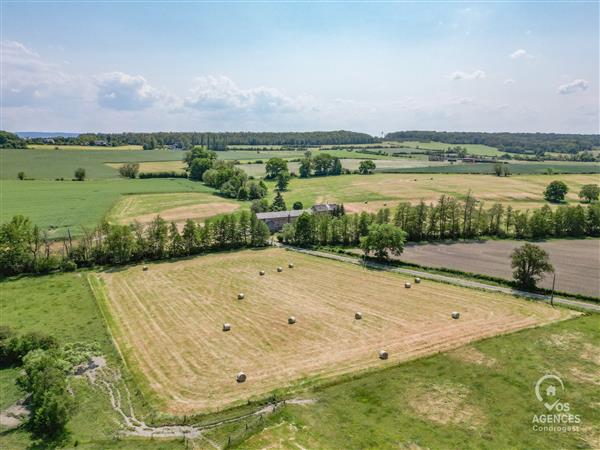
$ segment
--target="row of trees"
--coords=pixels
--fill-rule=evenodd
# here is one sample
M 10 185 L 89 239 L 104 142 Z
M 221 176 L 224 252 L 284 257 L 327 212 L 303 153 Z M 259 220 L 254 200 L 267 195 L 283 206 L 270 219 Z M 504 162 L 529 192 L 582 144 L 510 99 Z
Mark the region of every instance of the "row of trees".
M 288 145 L 300 147 L 304 146 L 346 144 L 362 144 L 376 142 L 375 138 L 367 134 L 340 130 L 338 131 L 295 132 L 207 132 L 167 132 L 145 133 L 82 134 L 77 137 L 57 137 L 53 138 L 57 145 L 93 145 L 99 141 L 105 142 L 108 146 L 133 145 L 141 145 L 148 149 L 161 147 L 169 145 L 177 145 L 184 149 L 189 149 L 195 146 L 203 146 L 216 151 L 225 150 L 228 145 Z M 43 143 L 43 139 L 32 139 L 31 142 Z
M 546 152 L 571 153 L 575 154 L 584 151 L 588 151 L 600 146 L 600 134 L 567 134 L 545 133 L 494 133 L 472 132 L 447 132 L 425 131 L 403 131 L 386 134 L 384 140 L 403 141 L 415 141 L 426 142 L 433 141 L 454 144 L 481 144 L 495 147 L 501 151 L 515 153 L 533 153 L 542 154 Z
M 48 239 L 47 234 L 31 224 L 30 220 L 22 216 L 16 216 L 9 222 L 0 226 L 0 274 L 11 275 L 27 272 L 44 273 L 54 270 L 74 270 L 78 267 L 109 264 L 116 265 L 145 260 L 153 260 L 184 256 L 225 249 L 265 246 L 268 242 L 270 234 L 267 226 L 256 218 L 255 214 L 243 210 L 238 214 L 223 215 L 199 224 L 190 219 L 185 224 L 181 233 L 175 223 L 168 223 L 159 216 L 147 225 L 136 223 L 129 225 L 120 225 L 104 223 L 92 230 L 84 230 L 83 235 L 76 244 L 68 240 L 62 241 L 62 252 L 52 251 L 61 245 Z
M 561 206 L 553 210 L 547 205 L 538 209 L 522 211 L 516 211 L 497 202 L 488 209 L 470 194 L 462 201 L 443 194 L 436 203 L 427 204 L 423 201 L 414 206 L 407 202 L 401 203 L 393 210 L 386 208 L 381 209 L 376 213 L 363 213 L 338 217 L 303 214 L 296 222 L 285 225 L 280 236 L 283 242 L 301 246 L 324 245 L 359 245 L 361 237 L 367 235 L 369 227 L 373 224 L 392 224 L 405 232 L 408 240 L 412 241 L 479 238 L 486 236 L 502 237 L 529 238 L 600 236 L 600 204 L 596 203 L 586 206 Z
M 311 152 L 306 152 L 304 158 L 300 160 L 299 175 L 302 178 L 306 178 L 314 175 L 315 176 L 340 175 L 343 171 L 342 165 L 340 159 L 327 153 L 320 153 L 314 156 L 312 156 Z

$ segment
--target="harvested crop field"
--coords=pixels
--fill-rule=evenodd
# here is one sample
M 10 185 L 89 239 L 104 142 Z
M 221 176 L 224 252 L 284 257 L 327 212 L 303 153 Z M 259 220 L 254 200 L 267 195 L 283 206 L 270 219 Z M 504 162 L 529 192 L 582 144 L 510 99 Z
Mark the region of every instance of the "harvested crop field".
M 279 388 L 300 386 L 302 382 L 319 380 L 366 369 L 386 367 L 395 363 L 453 348 L 478 339 L 571 317 L 573 312 L 507 296 L 426 281 L 407 289 L 402 286 L 407 279 L 397 274 L 367 270 L 357 266 L 271 248 L 260 250 L 215 254 L 180 261 L 150 264 L 146 272 L 139 266 L 100 273 L 101 287 L 96 292 L 109 314 L 109 323 L 117 344 L 130 366 L 158 403 L 158 408 L 173 415 L 213 411 L 263 396 Z M 236 376 L 242 370 L 247 376 L 247 382 L 237 384 Z M 380 360 L 377 353 L 383 349 L 389 352 L 389 360 Z M 461 312 L 460 320 L 450 319 L 452 310 Z M 221 331 L 224 323 L 231 323 L 231 331 Z M 298 319 L 294 325 L 287 324 L 290 315 Z M 245 293 L 244 300 L 238 300 L 238 293 Z M 354 319 L 359 310 L 363 320 Z M 287 268 L 291 260 L 296 267 Z M 275 269 L 283 266 L 281 274 Z
M 127 224 L 136 221 L 142 223 L 150 223 L 158 214 L 168 222 L 182 223 L 189 219 L 200 221 L 219 214 L 230 213 L 238 209 L 241 203 L 206 193 L 188 192 L 186 193 L 148 194 L 140 195 L 129 195 L 121 197 L 109 214 L 109 220 L 119 223 Z
M 524 242 L 514 241 L 476 241 L 474 242 L 418 244 L 407 245 L 403 253 L 398 259 L 407 262 L 432 267 L 447 268 L 493 276 L 512 280 L 512 270 L 510 266 L 510 254 L 514 248 L 521 246 Z M 600 297 L 600 239 L 585 239 L 583 240 L 555 240 L 534 243 L 547 251 L 556 270 L 556 290 L 564 292 Z M 539 285 L 545 288 L 552 288 L 552 276 L 548 275 Z

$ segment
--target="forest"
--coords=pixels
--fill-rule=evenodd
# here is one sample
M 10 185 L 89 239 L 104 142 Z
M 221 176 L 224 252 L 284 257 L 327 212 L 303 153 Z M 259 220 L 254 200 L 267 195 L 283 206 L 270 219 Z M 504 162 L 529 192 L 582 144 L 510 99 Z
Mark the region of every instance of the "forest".
M 473 132 L 448 132 L 426 131 L 401 131 L 386 134 L 384 140 L 393 141 L 415 141 L 426 142 L 433 141 L 454 144 L 479 144 L 494 147 L 501 151 L 512 153 L 542 153 L 546 152 L 573 153 L 592 150 L 596 147 L 600 147 L 600 134 L 568 134 L 546 133 L 495 133 Z

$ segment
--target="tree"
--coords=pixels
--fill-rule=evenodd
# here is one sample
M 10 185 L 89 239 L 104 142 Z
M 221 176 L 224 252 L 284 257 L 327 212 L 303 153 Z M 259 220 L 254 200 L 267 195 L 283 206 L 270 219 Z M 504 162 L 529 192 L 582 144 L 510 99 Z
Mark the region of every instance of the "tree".
M 342 172 L 343 168 L 340 159 L 336 157 L 335 156 L 332 160 L 331 168 L 330 171 L 330 175 L 340 175 Z
M 299 201 L 297 201 L 293 203 L 292 209 L 295 210 L 302 210 L 303 208 L 303 203 Z
M 290 174 L 286 171 L 283 171 L 278 174 L 276 178 L 277 188 L 280 191 L 284 191 L 286 190 L 289 183 L 290 178 Z
M 376 168 L 376 164 L 371 160 L 365 160 L 360 162 L 359 167 L 359 173 L 363 175 L 371 174 Z
M 270 207 L 268 202 L 266 198 L 261 198 L 263 199 L 258 199 L 253 201 L 251 205 L 251 212 L 255 214 L 258 213 L 265 212 L 269 211 Z
M 547 252 L 537 245 L 527 243 L 520 247 L 515 249 L 511 255 L 511 267 L 514 269 L 513 274 L 515 281 L 519 287 L 530 290 L 535 289 L 537 281 L 543 278 L 546 272 L 553 272 L 554 268 L 549 261 L 549 256 Z
M 309 156 L 305 157 L 307 158 L 303 158 L 300 162 L 299 171 L 299 176 L 302 178 L 306 178 L 310 177 L 311 173 L 312 166 L 312 162 Z
M 33 232 L 33 228 L 29 219 L 21 215 L 17 215 L 12 218 L 10 222 L 3 224 L 0 228 L 0 273 L 7 275 L 16 274 L 30 270 L 32 267 L 32 256 L 30 252 L 29 242 L 32 242 Z
M 20 180 L 25 180 L 26 176 L 25 178 L 25 172 L 21 171 L 19 173 L 18 171 L 17 178 Z
M 546 188 L 544 192 L 544 198 L 548 201 L 555 203 L 559 203 L 564 201 L 565 196 L 568 191 L 568 187 L 565 183 L 561 181 L 555 180 L 550 183 Z
M 127 164 L 123 164 L 119 169 L 119 172 L 121 176 L 134 179 L 136 178 L 139 172 L 139 169 L 140 165 L 136 163 L 125 163 Z
M 284 172 L 288 172 L 288 168 L 287 161 L 281 158 L 270 158 L 267 162 L 265 167 L 266 173 L 266 179 L 273 179 L 277 177 L 280 173 Z
M 188 175 L 189 179 L 196 181 L 204 180 L 203 177 L 206 172 L 213 167 L 214 159 L 206 158 L 194 158 L 188 167 Z
M 496 175 L 497 176 L 499 177 L 503 175 L 504 170 L 503 169 L 504 164 L 501 162 L 496 162 L 494 165 L 494 171 Z
M 271 210 L 274 211 L 283 211 L 287 210 L 287 208 L 284 200 L 282 196 L 280 191 L 277 191 L 276 195 L 271 206 Z
M 597 201 L 600 196 L 600 187 L 596 184 L 583 185 L 579 193 L 579 198 L 589 203 L 593 201 Z
M 360 240 L 361 247 L 366 256 L 373 252 L 376 258 L 381 259 L 386 259 L 390 253 L 394 255 L 400 255 L 403 251 L 406 237 L 406 233 L 396 226 L 388 223 L 383 224 L 373 224 L 369 226 L 369 230 L 367 236 L 363 236 Z
M 80 181 L 84 181 L 86 177 L 86 170 L 83 168 L 79 168 L 75 170 L 74 174 L 75 180 Z
M 294 224 L 294 241 L 296 245 L 303 246 L 308 246 L 313 243 L 314 235 L 314 225 L 313 216 L 305 212 L 298 217 L 298 218 Z

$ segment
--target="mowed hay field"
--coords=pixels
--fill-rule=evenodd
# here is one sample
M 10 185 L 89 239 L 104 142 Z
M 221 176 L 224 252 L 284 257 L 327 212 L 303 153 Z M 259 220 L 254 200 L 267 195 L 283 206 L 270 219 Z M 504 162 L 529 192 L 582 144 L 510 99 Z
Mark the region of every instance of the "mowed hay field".
M 343 202 L 347 212 L 374 211 L 383 207 L 385 203 L 390 207 L 401 201 L 407 201 L 414 204 L 422 200 L 426 202 L 434 202 L 443 194 L 464 198 L 469 189 L 477 199 L 487 203 L 500 202 L 511 205 L 515 209 L 523 209 L 539 207 L 547 203 L 542 196 L 545 188 L 552 180 L 562 180 L 567 184 L 570 190 L 566 197 L 569 202 L 578 202 L 578 192 L 583 184 L 598 184 L 598 175 L 575 174 L 563 175 L 530 175 L 503 177 L 488 175 L 439 174 L 374 174 L 372 175 L 347 175 L 335 177 L 315 177 L 307 179 L 292 179 L 287 191 L 284 195 L 286 202 L 290 204 L 296 201 L 300 201 L 307 205 L 326 201 L 331 202 Z
M 122 196 L 109 213 L 109 221 L 124 224 L 128 224 L 136 221 L 142 223 L 150 223 L 158 214 L 164 219 L 169 222 L 184 223 L 188 218 L 197 221 L 201 221 L 216 215 L 233 212 L 239 208 L 241 203 L 208 193 L 192 192 L 177 193 L 149 194 Z
M 106 308 L 112 333 L 128 364 L 155 400 L 159 409 L 172 414 L 207 412 L 242 403 L 250 398 L 259 398 L 277 389 L 305 385 L 342 374 L 392 365 L 397 362 L 449 349 L 481 338 L 570 317 L 575 313 L 507 296 L 425 281 L 406 290 L 402 285 L 407 279 L 397 274 L 366 270 L 361 267 L 272 248 L 260 250 L 215 254 L 191 259 L 149 265 L 147 272 L 139 266 L 100 273 L 96 291 L 101 304 Z M 242 370 L 249 377 L 245 383 L 236 383 L 236 374 Z M 383 361 L 377 357 L 380 349 L 389 351 L 389 360 Z M 450 318 L 452 310 L 462 313 L 458 321 Z M 232 331 L 222 332 L 222 323 L 231 323 Z M 296 316 L 297 324 L 287 324 L 288 316 Z M 359 310 L 365 317 L 356 321 L 354 315 Z M 236 299 L 239 292 L 246 294 L 244 300 Z M 296 265 L 293 269 L 287 268 L 290 260 Z M 266 270 L 266 275 L 260 277 L 259 270 Z M 277 274 L 276 266 L 285 268 Z

